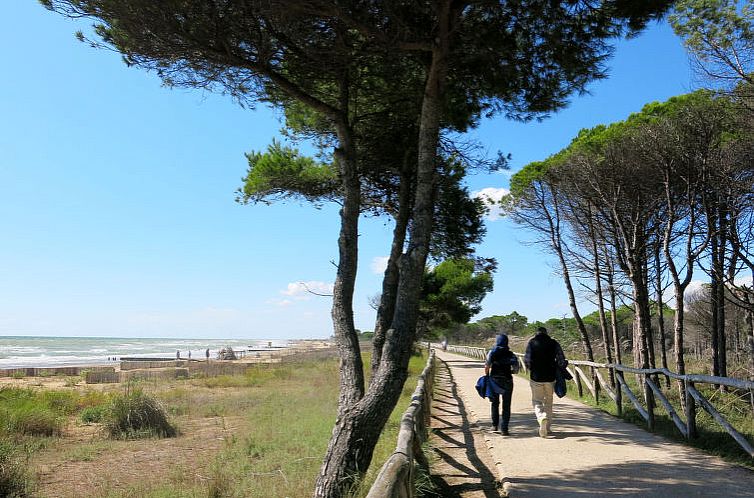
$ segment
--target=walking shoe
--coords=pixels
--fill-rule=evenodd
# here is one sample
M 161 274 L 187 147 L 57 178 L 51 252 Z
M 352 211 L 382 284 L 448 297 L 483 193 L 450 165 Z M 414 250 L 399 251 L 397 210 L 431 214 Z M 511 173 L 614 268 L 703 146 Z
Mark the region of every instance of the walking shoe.
M 509 436 L 510 434 L 508 429 L 502 429 L 502 431 L 501 431 L 503 436 Z
M 548 433 L 548 422 L 549 422 L 547 418 L 543 418 L 539 423 L 539 433 L 540 437 L 547 437 Z

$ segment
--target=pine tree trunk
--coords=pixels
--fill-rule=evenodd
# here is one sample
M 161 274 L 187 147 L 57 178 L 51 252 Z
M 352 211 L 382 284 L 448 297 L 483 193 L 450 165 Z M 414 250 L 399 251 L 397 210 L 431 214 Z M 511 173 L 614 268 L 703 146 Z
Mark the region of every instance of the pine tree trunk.
M 380 364 L 385 337 L 391 325 L 395 309 L 400 272 L 399 267 L 411 211 L 410 195 L 411 191 L 411 180 L 406 171 L 407 166 L 404 165 L 401 175 L 398 199 L 399 210 L 396 216 L 390 255 L 384 275 L 379 307 L 377 313 L 373 342 L 372 365 L 373 378 Z
M 617 318 L 616 293 L 614 285 L 614 268 L 609 259 L 608 260 L 607 275 L 608 291 L 610 299 L 611 323 L 612 334 L 614 343 L 615 357 L 618 364 L 622 364 L 622 353 Z
M 639 368 L 648 368 L 650 359 L 648 339 L 650 335 L 651 322 L 649 308 L 648 290 L 646 286 L 646 279 L 641 271 L 642 263 L 634 258 L 631 262 L 631 269 L 629 273 L 629 278 L 632 285 L 632 295 L 634 302 L 636 335 L 638 344 L 633 345 L 639 349 Z
M 406 254 L 401 257 L 400 273 L 395 310 L 391 327 L 386 334 L 379 366 L 364 398 L 359 402 L 340 410 L 314 492 L 315 498 L 338 498 L 346 496 L 352 486 L 368 469 L 376 442 L 397 401 L 406 379 L 412 344 L 415 336 L 422 279 L 429 249 L 434 211 L 436 163 L 444 85 L 447 69 L 447 58 L 450 28 L 449 2 L 444 2 L 438 14 L 439 23 L 436 44 L 428 70 L 419 128 L 417 170 L 410 238 Z
M 353 295 L 357 270 L 358 254 L 358 225 L 360 209 L 361 192 L 351 131 L 344 122 L 337 125 L 339 146 L 335 153 L 339 168 L 340 178 L 343 188 L 343 203 L 340 211 L 341 227 L 338 242 L 339 258 L 333 292 L 332 318 L 334 327 L 334 334 L 340 357 L 340 392 L 338 410 L 342 411 L 348 406 L 358 401 L 364 395 L 364 375 L 359 343 L 353 320 Z
M 596 238 L 592 225 L 592 217 L 590 212 L 590 227 L 592 231 L 592 244 L 595 284 L 595 292 L 597 300 L 600 327 L 602 335 L 605 354 L 607 363 L 613 363 L 610 336 L 608 329 L 604 305 L 604 298 L 602 288 L 602 284 L 601 265 Z M 615 379 L 613 369 L 608 369 L 609 375 L 609 381 L 612 387 L 615 387 Z
M 553 216 L 548 214 L 548 219 L 550 226 L 550 232 L 551 244 L 559 259 L 563 281 L 567 291 L 569 301 L 569 305 L 573 316 L 576 321 L 586 356 L 589 361 L 593 361 L 594 359 L 592 347 L 583 321 L 578 309 L 567 263 L 564 253 L 560 227 L 560 217 L 559 206 L 556 193 L 550 188 L 552 194 L 554 214 Z
M 656 296 L 658 330 L 660 338 L 661 356 L 662 368 L 667 369 L 668 367 L 666 345 L 666 339 L 664 315 L 664 304 L 662 284 L 661 264 L 660 257 L 660 247 L 658 243 L 655 247 L 655 274 Z M 665 376 L 666 382 L 666 386 L 670 388 L 670 378 Z

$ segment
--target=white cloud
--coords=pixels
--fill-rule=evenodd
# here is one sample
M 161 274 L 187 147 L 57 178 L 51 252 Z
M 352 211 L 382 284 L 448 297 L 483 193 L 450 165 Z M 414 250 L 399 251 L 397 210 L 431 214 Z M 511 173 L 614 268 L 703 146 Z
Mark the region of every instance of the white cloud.
M 489 210 L 485 218 L 490 221 L 494 221 L 502 219 L 502 210 L 498 202 L 506 195 L 510 193 L 509 189 L 501 188 L 488 187 L 472 193 L 472 197 L 481 198 Z
M 684 293 L 684 298 L 687 302 L 689 298 L 702 289 L 704 285 L 709 284 L 709 281 L 695 280 L 691 280 Z M 665 304 L 671 308 L 675 309 L 675 294 L 674 287 L 672 284 L 667 287 L 663 293 L 663 299 Z
M 313 295 L 318 294 L 331 295 L 333 291 L 333 285 L 334 284 L 320 281 L 299 281 L 297 282 L 289 283 L 285 290 L 280 291 L 281 294 L 291 297 L 297 300 L 309 300 Z
M 380 275 L 384 274 L 385 270 L 386 270 L 389 259 L 389 257 L 385 256 L 379 256 L 373 258 L 370 266 L 371 270 L 374 274 Z
M 267 304 L 271 304 L 280 307 L 285 307 L 290 306 L 294 302 L 288 299 L 270 299 L 266 301 Z

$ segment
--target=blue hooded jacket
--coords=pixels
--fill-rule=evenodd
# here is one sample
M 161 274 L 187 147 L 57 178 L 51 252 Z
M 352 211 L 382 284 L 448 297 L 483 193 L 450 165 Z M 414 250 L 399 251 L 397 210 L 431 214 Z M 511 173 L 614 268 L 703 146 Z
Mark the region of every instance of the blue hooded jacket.
M 485 398 L 492 398 L 494 394 L 503 394 L 504 390 L 489 376 L 483 376 L 478 379 L 475 387 L 480 397 Z
M 508 336 L 504 334 L 500 334 L 496 336 L 496 342 L 494 347 L 487 353 L 486 361 L 488 365 L 491 363 L 491 358 L 492 354 L 496 349 L 500 348 L 505 349 L 509 349 L 509 343 Z

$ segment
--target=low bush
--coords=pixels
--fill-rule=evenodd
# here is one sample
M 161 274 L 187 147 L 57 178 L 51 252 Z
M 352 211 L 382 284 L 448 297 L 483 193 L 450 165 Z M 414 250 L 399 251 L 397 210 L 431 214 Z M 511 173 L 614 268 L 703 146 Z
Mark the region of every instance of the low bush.
M 105 426 L 110 436 L 116 438 L 126 438 L 124 439 L 147 437 L 174 437 L 177 433 L 176 429 L 170 422 L 165 411 L 159 403 L 153 398 L 144 393 L 141 389 L 129 389 L 124 393 L 117 396 L 112 400 L 106 415 Z
M 12 442 L 4 440 L 0 440 L 0 496 L 10 498 L 25 498 L 31 496 L 31 481 L 24 461 L 17 448 Z
M 85 423 L 98 423 L 102 421 L 105 416 L 107 412 L 107 407 L 104 405 L 99 405 L 97 406 L 93 406 L 87 407 L 82 410 L 80 414 L 80 420 Z
M 41 401 L 48 407 L 54 411 L 61 414 L 69 415 L 75 412 L 77 408 L 77 400 L 79 396 L 75 391 L 43 391 L 41 394 Z
M 21 435 L 50 437 L 62 434 L 63 421 L 61 417 L 47 407 L 29 403 L 8 413 L 6 425 L 8 432 Z
M 91 407 L 95 407 L 109 404 L 111 400 L 111 395 L 100 391 L 93 390 L 89 390 L 79 395 L 76 405 L 78 410 L 80 410 Z

